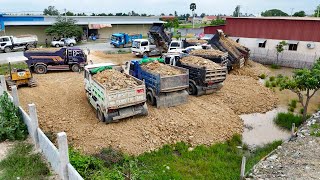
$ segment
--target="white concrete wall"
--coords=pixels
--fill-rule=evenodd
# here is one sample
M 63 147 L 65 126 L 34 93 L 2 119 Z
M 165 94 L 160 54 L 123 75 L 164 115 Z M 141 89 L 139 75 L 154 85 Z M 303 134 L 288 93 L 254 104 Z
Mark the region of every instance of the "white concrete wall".
M 283 40 L 266 39 L 267 40 L 265 48 L 260 48 L 258 42 L 259 39 L 255 38 L 243 38 L 239 37 L 239 43 L 249 48 L 251 57 L 254 60 L 256 60 L 262 63 L 271 64 L 278 64 L 284 66 L 297 68 L 310 67 L 320 56 L 320 42 L 299 41 L 297 51 L 288 50 L 288 46 L 286 46 L 284 51 L 279 54 L 279 61 L 277 61 L 277 56 L 276 45 Z M 315 47 L 314 49 L 311 49 L 306 46 L 310 43 L 314 43 Z M 288 42 L 290 40 L 284 40 L 284 41 Z M 231 38 L 235 39 L 235 37 Z

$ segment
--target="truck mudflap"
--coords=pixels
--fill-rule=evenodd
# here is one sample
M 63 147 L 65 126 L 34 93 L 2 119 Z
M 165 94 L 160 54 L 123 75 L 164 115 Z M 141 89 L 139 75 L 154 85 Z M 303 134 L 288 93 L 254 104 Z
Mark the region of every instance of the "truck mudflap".
M 196 85 L 197 89 L 197 96 L 212 94 L 213 93 L 220 90 L 223 86 L 223 83 L 218 83 L 207 87 L 197 86 Z
M 188 95 L 189 95 L 187 91 L 186 90 L 183 90 L 179 91 L 167 93 L 164 93 L 159 96 L 156 96 L 156 104 L 157 108 L 162 107 L 171 107 L 179 105 L 186 103 L 187 103 L 188 99 Z
M 105 117 L 107 123 L 116 122 L 121 119 L 122 119 L 137 115 L 147 115 L 148 113 L 148 108 L 146 103 L 142 103 L 144 104 L 122 108 L 120 109 L 116 112 L 107 114 Z

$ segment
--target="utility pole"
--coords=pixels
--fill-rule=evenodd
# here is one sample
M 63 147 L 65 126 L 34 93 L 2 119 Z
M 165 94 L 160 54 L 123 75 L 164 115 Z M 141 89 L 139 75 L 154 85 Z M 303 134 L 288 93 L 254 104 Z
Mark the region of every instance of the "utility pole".
M 294 8 L 291 8 L 291 18 L 293 16 L 293 12 Z
M 194 21 L 195 15 L 194 17 L 195 14 L 193 10 L 192 12 L 193 16 L 192 21 L 193 27 L 194 29 Z
M 67 17 L 66 12 L 67 12 L 66 8 L 64 9 L 65 13 L 65 20 L 67 23 Z

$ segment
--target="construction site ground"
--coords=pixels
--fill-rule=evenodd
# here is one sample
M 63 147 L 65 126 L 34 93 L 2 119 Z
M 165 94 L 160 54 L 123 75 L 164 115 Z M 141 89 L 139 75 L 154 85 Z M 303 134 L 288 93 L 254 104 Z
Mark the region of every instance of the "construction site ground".
M 218 92 L 214 94 L 198 97 L 189 96 L 188 103 L 175 107 L 158 109 L 148 105 L 150 115 L 144 116 L 127 118 L 117 123 L 107 124 L 98 122 L 95 111 L 88 102 L 84 91 L 83 74 L 71 72 L 52 72 L 42 75 L 34 75 L 39 85 L 34 88 L 23 87 L 19 89 L 20 102 L 26 110 L 28 103 L 36 103 L 39 119 L 39 123 L 42 129 L 48 133 L 57 133 L 63 131 L 67 133 L 70 144 L 77 149 L 89 154 L 98 153 L 102 148 L 110 146 L 114 148 L 122 150 L 126 153 L 136 155 L 162 147 L 165 144 L 169 144 L 181 141 L 187 142 L 193 145 L 198 145 L 203 144 L 208 145 L 227 140 L 232 137 L 235 133 L 241 134 L 243 130 L 243 122 L 238 115 L 256 112 L 265 112 L 272 109 L 278 105 L 278 99 L 276 94 L 269 89 L 260 84 L 257 80 L 249 76 L 239 75 L 229 75 L 224 83 L 224 87 Z M 116 64 L 121 64 L 128 60 L 137 59 L 131 54 L 105 54 L 102 52 L 92 52 L 88 59 L 96 63 L 99 62 L 112 62 Z M 266 67 L 255 65 L 256 70 L 267 71 Z

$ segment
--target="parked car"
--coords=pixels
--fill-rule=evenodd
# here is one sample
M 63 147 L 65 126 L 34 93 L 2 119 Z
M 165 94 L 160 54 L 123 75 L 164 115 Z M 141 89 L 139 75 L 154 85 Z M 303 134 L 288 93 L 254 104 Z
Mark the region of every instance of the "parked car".
M 61 38 L 60 40 L 54 41 L 51 42 L 51 46 L 55 47 L 59 47 L 68 46 L 72 47 L 76 44 L 76 40 L 72 38 Z

